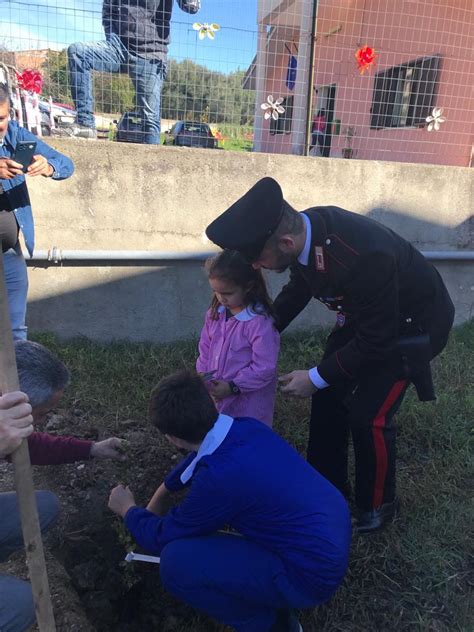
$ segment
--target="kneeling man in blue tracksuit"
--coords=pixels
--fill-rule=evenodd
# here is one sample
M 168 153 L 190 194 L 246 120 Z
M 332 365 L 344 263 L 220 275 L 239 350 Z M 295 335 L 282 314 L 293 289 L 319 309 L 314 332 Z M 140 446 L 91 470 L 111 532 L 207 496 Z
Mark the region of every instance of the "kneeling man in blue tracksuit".
M 193 607 L 242 632 L 296 632 L 302 628 L 292 613 L 293 609 L 314 607 L 330 599 L 341 583 L 347 568 L 351 534 L 350 516 L 344 497 L 291 447 L 267 426 L 252 418 L 234 418 L 218 413 L 204 383 L 198 375 L 183 371 L 162 380 L 151 394 L 150 419 L 172 444 L 191 453 L 170 472 L 145 509 L 137 506 L 130 490 L 121 486 L 112 489 L 109 501 L 110 509 L 124 518 L 127 527 L 138 544 L 149 552 L 161 555 L 161 578 L 166 589 Z M 166 512 L 168 496 L 190 485 L 185 501 Z M 217 533 L 225 526 L 231 526 L 239 535 Z

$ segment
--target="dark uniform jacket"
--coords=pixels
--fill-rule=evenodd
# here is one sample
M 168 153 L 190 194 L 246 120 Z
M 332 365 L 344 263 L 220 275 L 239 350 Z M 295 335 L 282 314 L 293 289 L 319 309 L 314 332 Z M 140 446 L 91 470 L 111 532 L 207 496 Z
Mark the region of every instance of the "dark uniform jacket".
M 102 14 L 104 31 L 107 36 L 113 33 L 118 36 L 128 51 L 135 55 L 150 58 L 165 60 L 170 40 L 170 23 L 174 0 L 104 0 Z M 179 6 L 183 11 L 193 14 L 200 9 L 200 0 L 177 0 Z
M 444 347 L 452 324 L 454 309 L 450 297 L 438 272 L 417 249 L 390 229 L 368 218 L 333 206 L 329 207 L 315 207 L 304 211 L 310 220 L 312 228 L 311 244 L 308 267 L 297 263 L 291 267 L 289 283 L 282 289 L 274 303 L 279 331 L 284 330 L 313 297 L 326 304 L 328 308 L 339 313 L 339 321 L 345 318 L 346 326 L 352 326 L 354 334 L 342 348 L 324 358 L 317 368 L 320 376 L 330 384 L 354 378 L 369 365 L 386 361 L 394 356 L 400 336 L 425 332 L 430 335 L 433 357 Z

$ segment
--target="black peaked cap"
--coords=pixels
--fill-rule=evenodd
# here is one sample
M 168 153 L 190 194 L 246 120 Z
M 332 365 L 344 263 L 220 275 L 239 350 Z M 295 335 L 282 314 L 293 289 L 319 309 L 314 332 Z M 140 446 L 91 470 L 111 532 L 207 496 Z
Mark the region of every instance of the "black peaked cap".
M 278 227 L 283 213 L 283 194 L 280 186 L 272 177 L 265 177 L 257 182 L 251 189 L 235 202 L 206 228 L 206 236 L 214 243 L 224 249 L 238 250 L 249 262 L 255 261 L 263 250 L 265 243 Z

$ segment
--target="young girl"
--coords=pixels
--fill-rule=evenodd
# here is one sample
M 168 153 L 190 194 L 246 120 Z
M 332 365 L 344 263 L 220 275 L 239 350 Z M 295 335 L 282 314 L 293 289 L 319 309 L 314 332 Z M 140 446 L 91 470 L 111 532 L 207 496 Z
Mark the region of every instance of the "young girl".
M 199 344 L 199 357 L 195 368 L 208 379 L 209 391 L 216 401 L 218 410 L 233 417 L 244 416 L 253 417 L 272 427 L 277 378 L 277 363 L 279 351 L 279 335 L 273 324 L 271 303 L 261 272 L 252 268 L 237 251 L 225 250 L 207 262 L 206 266 L 209 282 L 214 294 L 210 308 L 207 313 Z

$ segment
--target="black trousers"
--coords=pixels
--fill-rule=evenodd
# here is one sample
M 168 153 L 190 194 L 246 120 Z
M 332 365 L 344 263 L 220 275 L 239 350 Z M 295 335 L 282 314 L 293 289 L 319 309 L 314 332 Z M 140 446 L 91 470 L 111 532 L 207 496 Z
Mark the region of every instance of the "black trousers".
M 349 433 L 352 437 L 355 460 L 355 496 L 357 506 L 365 512 L 395 499 L 396 432 L 394 417 L 401 404 L 409 384 L 408 380 L 403 377 L 400 364 L 395 362 L 365 372 L 357 380 L 329 387 L 317 392 L 312 399 L 309 441 L 307 455 L 308 462 L 344 493 L 348 488 L 348 451 Z M 355 333 L 351 326 L 345 326 L 332 332 L 328 339 L 325 356 L 344 346 Z
M 396 432 L 394 417 L 402 402 L 410 382 L 404 376 L 400 361 L 396 357 L 392 360 L 365 370 L 356 380 L 328 387 L 317 392 L 312 399 L 309 439 L 307 453 L 308 462 L 344 493 L 348 490 L 348 449 L 349 435 L 352 434 L 355 462 L 355 498 L 357 506 L 365 512 L 394 500 L 396 491 Z M 429 332 L 433 357 L 439 354 L 446 345 L 454 317 L 454 307 L 446 290 L 441 283 L 440 296 Z M 347 321 L 344 326 L 333 330 L 328 339 L 324 357 L 329 355 L 346 345 L 355 336 L 355 325 Z
M 343 387 L 330 387 L 320 391 L 313 396 L 311 412 L 311 422 L 307 456 L 309 463 L 344 493 L 348 488 L 348 447 L 349 433 L 352 433 L 355 461 L 355 496 L 357 506 L 365 512 L 395 499 L 395 490 L 396 431 L 394 421 L 394 416 L 401 404 L 409 384 L 408 380 L 400 378 L 387 371 L 365 376 L 354 385 Z

